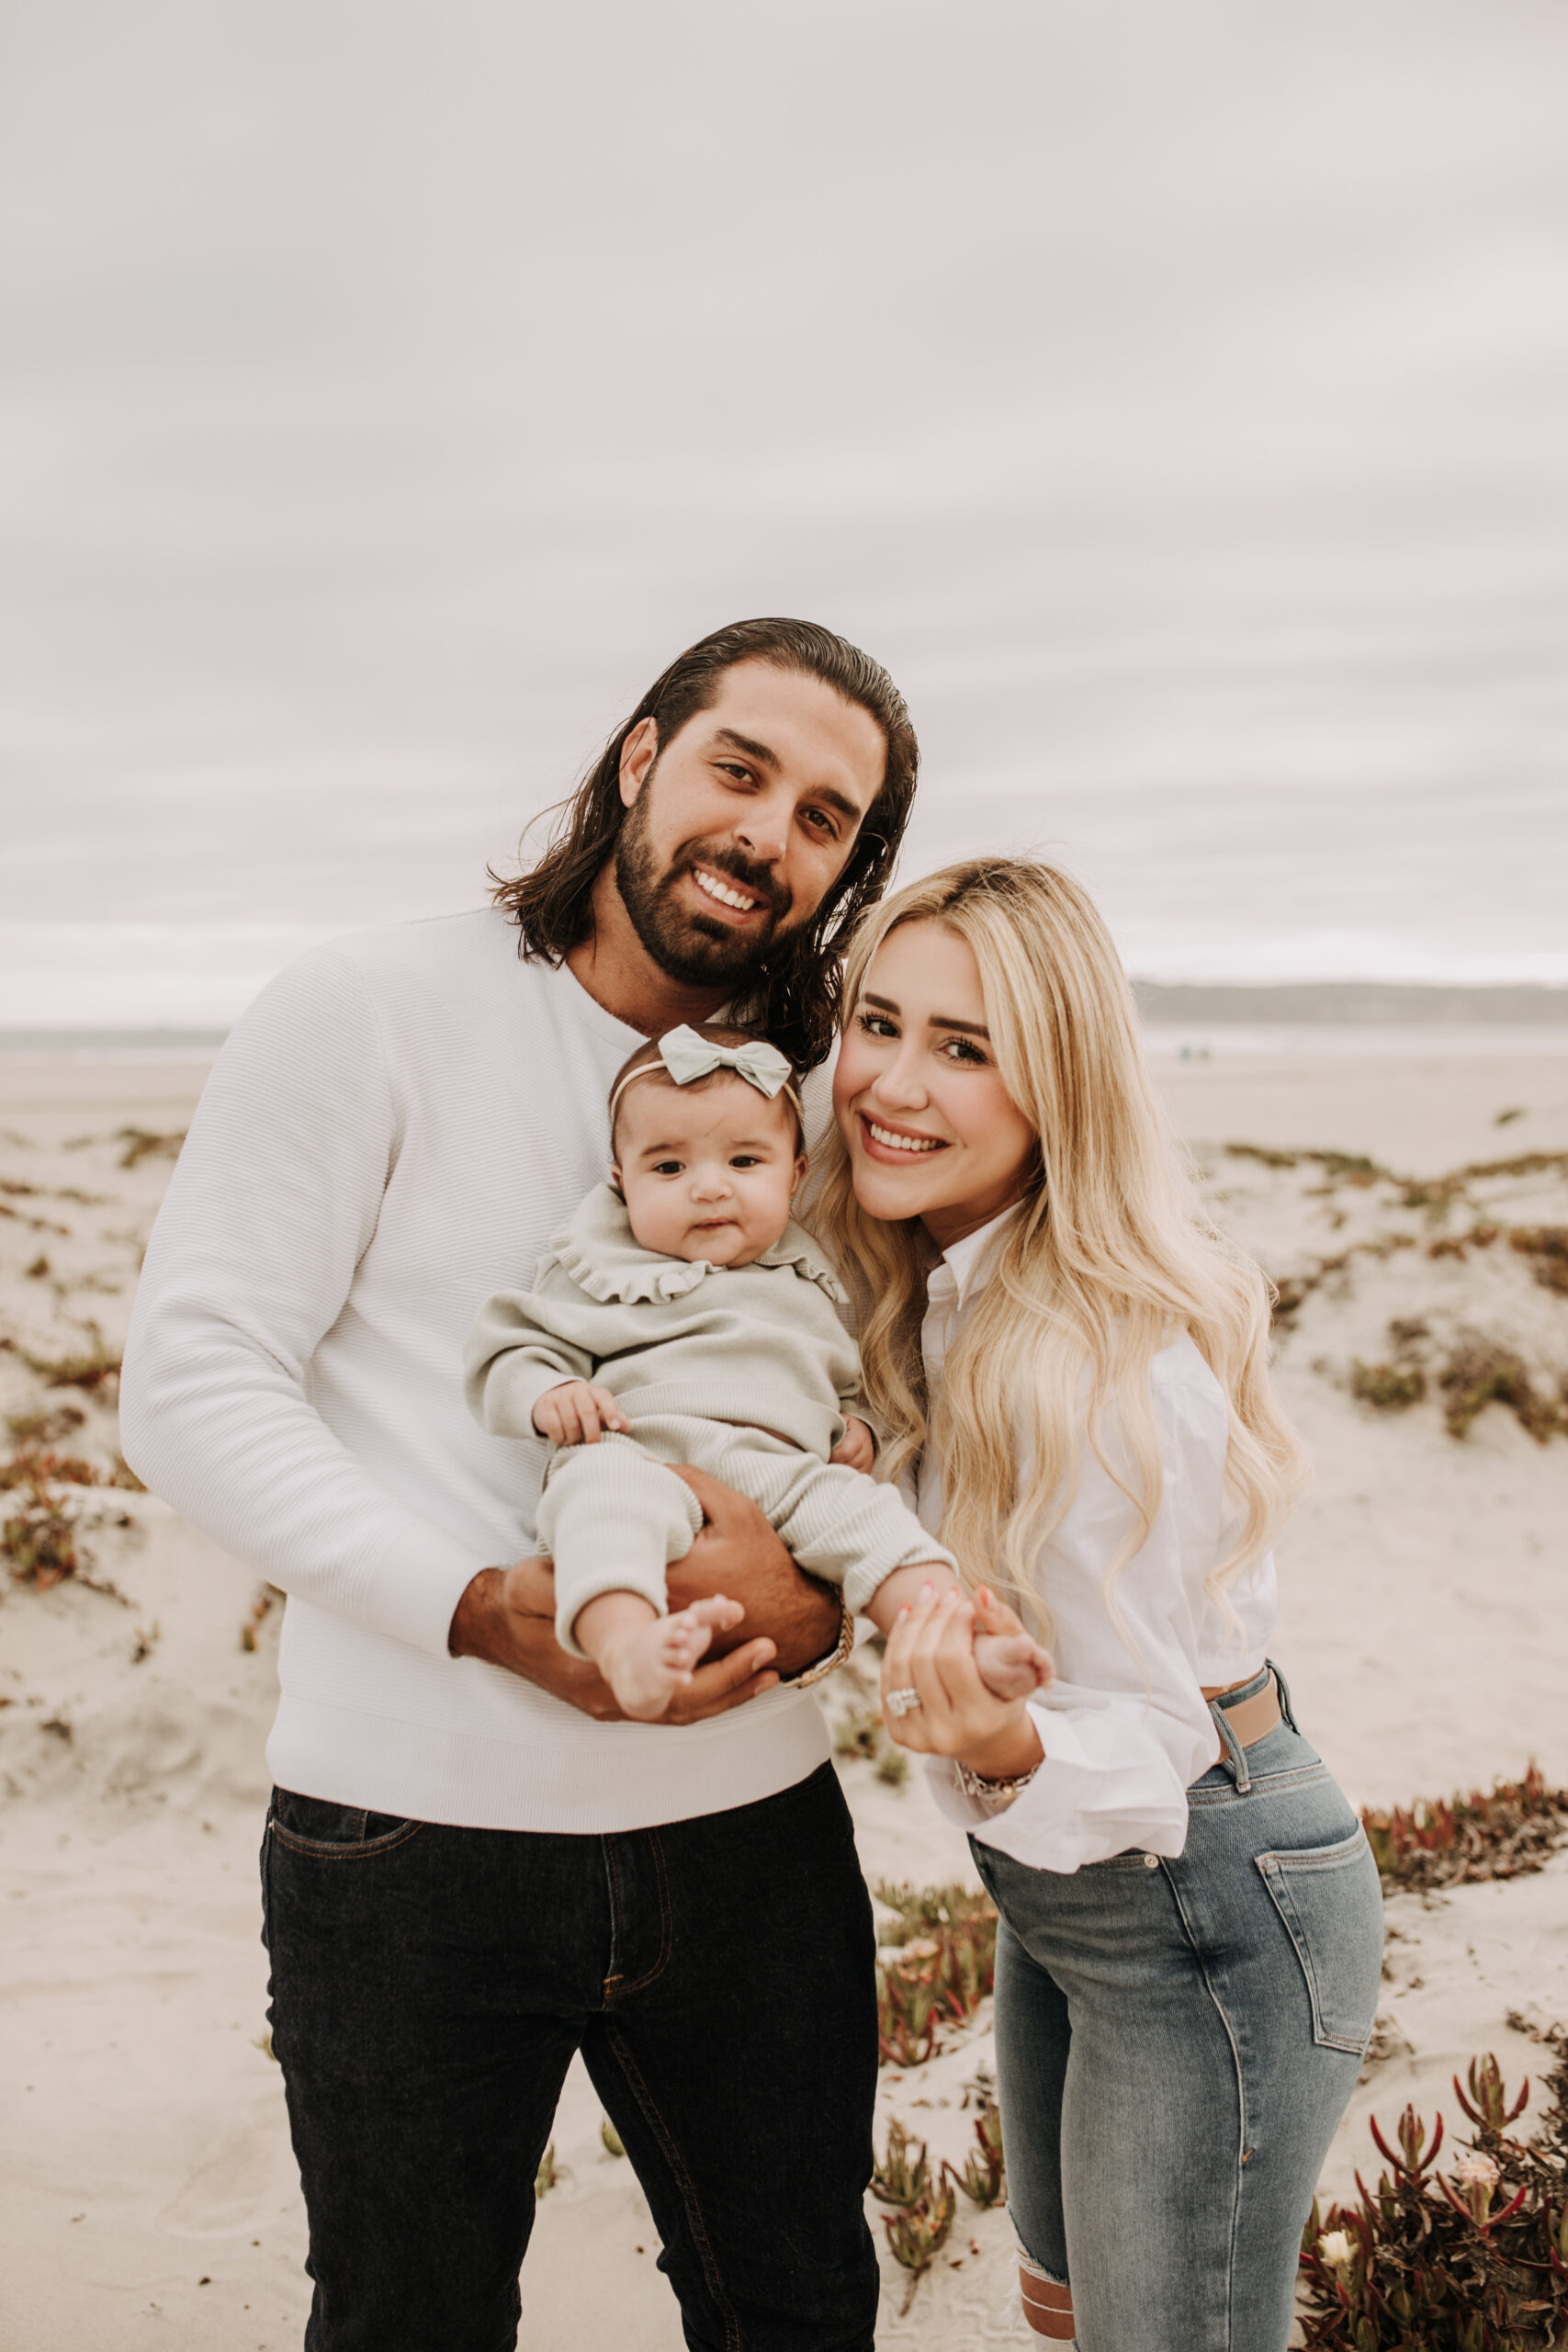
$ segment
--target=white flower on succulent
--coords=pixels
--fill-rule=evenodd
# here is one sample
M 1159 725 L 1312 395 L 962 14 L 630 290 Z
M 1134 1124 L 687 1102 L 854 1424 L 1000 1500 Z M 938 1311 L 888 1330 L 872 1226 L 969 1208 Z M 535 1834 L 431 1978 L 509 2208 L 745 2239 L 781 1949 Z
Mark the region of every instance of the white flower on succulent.
M 1500 2180 L 1500 2168 L 1495 2160 L 1483 2153 L 1476 2152 L 1460 2157 L 1455 2168 L 1456 2178 L 1466 2186 L 1481 2186 L 1490 2188 L 1495 2188 Z
M 1322 2261 L 1329 2267 L 1337 2270 L 1348 2267 L 1352 2258 L 1351 2240 L 1348 2233 L 1341 2230 L 1322 2233 L 1317 2242 L 1317 2252 Z

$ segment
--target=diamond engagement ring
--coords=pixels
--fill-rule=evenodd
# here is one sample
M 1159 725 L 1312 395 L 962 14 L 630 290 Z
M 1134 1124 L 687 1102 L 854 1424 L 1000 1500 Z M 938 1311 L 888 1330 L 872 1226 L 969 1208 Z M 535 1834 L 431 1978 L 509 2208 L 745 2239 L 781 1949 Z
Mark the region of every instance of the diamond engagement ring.
M 910 1686 L 887 1692 L 885 1704 L 889 1713 L 898 1717 L 921 1708 L 922 1702 L 919 1691 Z

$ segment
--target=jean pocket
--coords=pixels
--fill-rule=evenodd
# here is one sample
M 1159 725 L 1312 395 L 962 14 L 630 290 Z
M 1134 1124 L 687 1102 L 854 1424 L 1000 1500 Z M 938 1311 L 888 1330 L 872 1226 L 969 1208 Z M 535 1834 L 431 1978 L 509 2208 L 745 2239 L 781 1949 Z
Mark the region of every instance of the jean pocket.
M 1257 1865 L 1297 1953 L 1306 1981 L 1316 2043 L 1361 2056 L 1374 2024 L 1381 1984 L 1384 1926 L 1381 1881 L 1364 1833 L 1359 1826 L 1350 1836 L 1332 1845 L 1308 1849 L 1267 1852 L 1257 1857 Z
M 418 1820 L 398 1818 L 275 1788 L 269 1830 L 271 1838 L 296 1853 L 339 1860 L 368 1858 L 406 1843 L 424 1826 Z

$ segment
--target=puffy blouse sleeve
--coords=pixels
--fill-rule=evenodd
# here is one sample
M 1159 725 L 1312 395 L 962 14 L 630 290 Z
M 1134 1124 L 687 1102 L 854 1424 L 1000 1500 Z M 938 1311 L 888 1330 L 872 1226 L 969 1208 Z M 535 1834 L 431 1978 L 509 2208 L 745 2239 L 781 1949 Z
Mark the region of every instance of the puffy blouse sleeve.
M 1066 1873 L 1133 1849 L 1175 1858 L 1186 1842 L 1188 1786 L 1216 1761 L 1221 1741 L 1201 1687 L 1200 1629 L 1212 1612 L 1203 1582 L 1224 1553 L 1228 1418 L 1223 1394 L 1190 1340 L 1163 1350 L 1152 1365 L 1152 1401 L 1164 1475 L 1159 1506 L 1145 1539 L 1114 1581 L 1113 1608 L 1106 1591 L 1106 1575 L 1138 1524 L 1131 1502 L 1086 1444 L 1075 1499 L 1041 1553 L 1036 1587 L 1052 1618 L 1056 1679 L 1029 1709 L 1044 1749 L 1043 1761 L 1027 1788 L 1000 1814 L 960 1793 L 946 1759 L 929 1758 L 931 1789 L 941 1810 L 986 1843 L 1032 1866 Z M 1114 1460 L 1120 1452 L 1116 1422 L 1109 1414 L 1101 1443 Z M 1241 1656 L 1226 1679 L 1238 1679 L 1262 1662 Z

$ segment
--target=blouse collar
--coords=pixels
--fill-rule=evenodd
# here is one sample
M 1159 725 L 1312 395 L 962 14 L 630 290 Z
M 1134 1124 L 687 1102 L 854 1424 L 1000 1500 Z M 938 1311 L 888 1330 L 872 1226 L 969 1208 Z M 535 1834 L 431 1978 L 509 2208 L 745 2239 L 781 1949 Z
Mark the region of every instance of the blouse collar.
M 982 1292 L 993 1274 L 999 1250 L 993 1248 L 1023 1204 L 1021 1201 L 999 1212 L 996 1216 L 942 1252 L 928 1279 L 928 1296 L 945 1297 L 962 1307 Z

